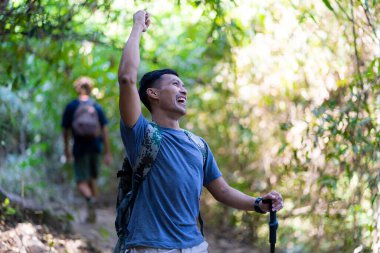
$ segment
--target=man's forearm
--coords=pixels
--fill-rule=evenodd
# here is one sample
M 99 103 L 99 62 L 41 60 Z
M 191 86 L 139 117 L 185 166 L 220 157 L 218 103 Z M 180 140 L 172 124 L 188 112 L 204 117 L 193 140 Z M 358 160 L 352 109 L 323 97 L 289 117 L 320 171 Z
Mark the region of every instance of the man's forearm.
M 211 182 L 206 186 L 215 199 L 224 204 L 237 209 L 249 211 L 253 210 L 253 206 L 255 198 L 251 197 L 229 186 L 225 180 L 221 176 Z
M 147 30 L 150 23 L 149 14 L 144 11 L 137 11 L 134 16 L 134 24 L 131 33 L 125 46 L 122 55 L 119 67 L 118 75 L 119 83 L 119 108 L 121 117 L 124 123 L 129 126 L 133 126 L 137 121 L 141 113 L 141 108 L 140 99 L 136 85 L 137 81 L 137 75 L 140 62 L 140 51 L 139 46 L 142 33 Z
M 140 51 L 139 47 L 142 31 L 143 33 L 143 26 L 140 24 L 134 24 L 129 38 L 124 48 L 122 57 L 120 63 L 118 72 L 119 84 L 121 85 L 130 84 L 134 85 L 137 81 L 137 77 L 138 69 L 140 62 Z
M 243 193 L 231 187 L 227 187 L 225 190 L 224 195 L 221 196 L 218 200 L 224 204 L 237 209 L 241 210 L 252 211 L 254 210 L 253 205 L 255 200 L 256 199 Z
M 206 187 L 209 191 L 214 197 L 214 198 L 222 203 L 234 208 L 241 210 L 251 211 L 254 210 L 254 203 L 256 200 L 256 198 L 247 195 L 229 186 L 225 180 L 221 176 L 208 184 Z M 272 208 L 277 211 L 283 208 L 283 200 L 281 194 L 275 191 L 271 191 L 271 192 L 262 196 L 262 199 L 272 199 Z M 260 200 L 259 207 L 260 209 L 266 212 L 269 211 L 270 205 L 261 201 Z

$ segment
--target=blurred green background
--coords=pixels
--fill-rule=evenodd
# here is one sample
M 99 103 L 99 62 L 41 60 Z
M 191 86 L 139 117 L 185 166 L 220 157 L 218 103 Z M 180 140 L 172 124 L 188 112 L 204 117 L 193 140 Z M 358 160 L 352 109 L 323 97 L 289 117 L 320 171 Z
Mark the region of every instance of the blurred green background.
M 112 200 L 116 185 L 115 172 L 121 165 L 124 153 L 119 131 L 117 70 L 122 48 L 132 27 L 132 14 L 138 10 L 146 8 L 152 15 L 152 25 L 143 36 L 139 77 L 149 70 L 168 67 L 177 70 L 189 90 L 188 115 L 182 120 L 182 126 L 205 138 L 210 145 L 226 180 L 234 187 L 254 197 L 274 189 L 282 192 L 286 205 L 279 215 L 278 246 L 282 252 L 380 252 L 380 201 L 378 197 L 379 183 L 380 96 L 379 92 L 380 52 L 379 35 L 380 1 L 284 0 L 251 1 L 247 0 L 154 1 L 50 0 L 3 0 L 0 6 L 0 186 L 9 191 L 42 204 L 50 202 L 64 202 L 70 197 L 69 190 L 74 188 L 71 169 L 63 163 L 63 147 L 60 122 L 64 106 L 76 95 L 72 83 L 80 75 L 90 76 L 97 82 L 93 94 L 104 108 L 110 121 L 109 127 L 114 163 L 112 168 L 103 168 L 100 180 L 101 191 Z M 268 231 L 266 217 L 231 209 L 218 204 L 206 192 L 202 204 L 207 226 L 227 232 L 231 238 L 261 246 L 267 245 Z

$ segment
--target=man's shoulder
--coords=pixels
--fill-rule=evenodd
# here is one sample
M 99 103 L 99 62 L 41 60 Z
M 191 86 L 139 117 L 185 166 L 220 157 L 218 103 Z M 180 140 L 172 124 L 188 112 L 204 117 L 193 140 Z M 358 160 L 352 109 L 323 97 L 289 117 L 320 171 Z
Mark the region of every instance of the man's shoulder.
M 120 118 L 120 127 L 122 132 L 128 133 L 144 131 L 145 132 L 147 124 L 148 125 L 150 125 L 150 121 L 149 121 L 145 118 L 143 114 L 140 114 L 139 118 L 137 120 L 133 126 L 129 126 L 124 122 L 122 118 Z
M 78 99 L 74 99 L 70 101 L 66 106 L 66 108 L 71 109 L 77 107 L 79 105 L 79 101 Z
M 76 99 L 71 100 L 69 103 L 67 103 L 65 107 L 64 114 L 72 114 L 78 106 L 79 105 L 79 101 Z

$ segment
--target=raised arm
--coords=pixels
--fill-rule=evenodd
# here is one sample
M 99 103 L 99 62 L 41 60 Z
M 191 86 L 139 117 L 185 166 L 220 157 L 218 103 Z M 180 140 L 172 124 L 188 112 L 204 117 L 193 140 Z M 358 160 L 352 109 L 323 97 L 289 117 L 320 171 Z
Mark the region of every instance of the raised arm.
M 119 99 L 119 108 L 122 119 L 127 126 L 132 126 L 136 123 L 141 112 L 141 106 L 138 91 L 136 86 L 138 69 L 140 62 L 140 51 L 139 46 L 142 33 L 146 31 L 150 23 L 150 17 L 147 12 L 140 10 L 134 14 L 133 21 L 133 27 L 131 33 L 125 46 L 123 52 L 119 67 L 118 74 L 120 98 Z

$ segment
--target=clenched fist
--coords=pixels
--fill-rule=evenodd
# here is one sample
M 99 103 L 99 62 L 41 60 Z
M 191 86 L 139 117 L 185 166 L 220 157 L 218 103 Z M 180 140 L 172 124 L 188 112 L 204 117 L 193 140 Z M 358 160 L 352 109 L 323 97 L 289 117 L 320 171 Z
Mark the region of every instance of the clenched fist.
M 135 26 L 136 25 L 141 25 L 143 29 L 142 31 L 145 32 L 148 28 L 150 24 L 151 20 L 150 19 L 150 14 L 147 12 L 143 10 L 140 10 L 135 13 L 133 18 Z

